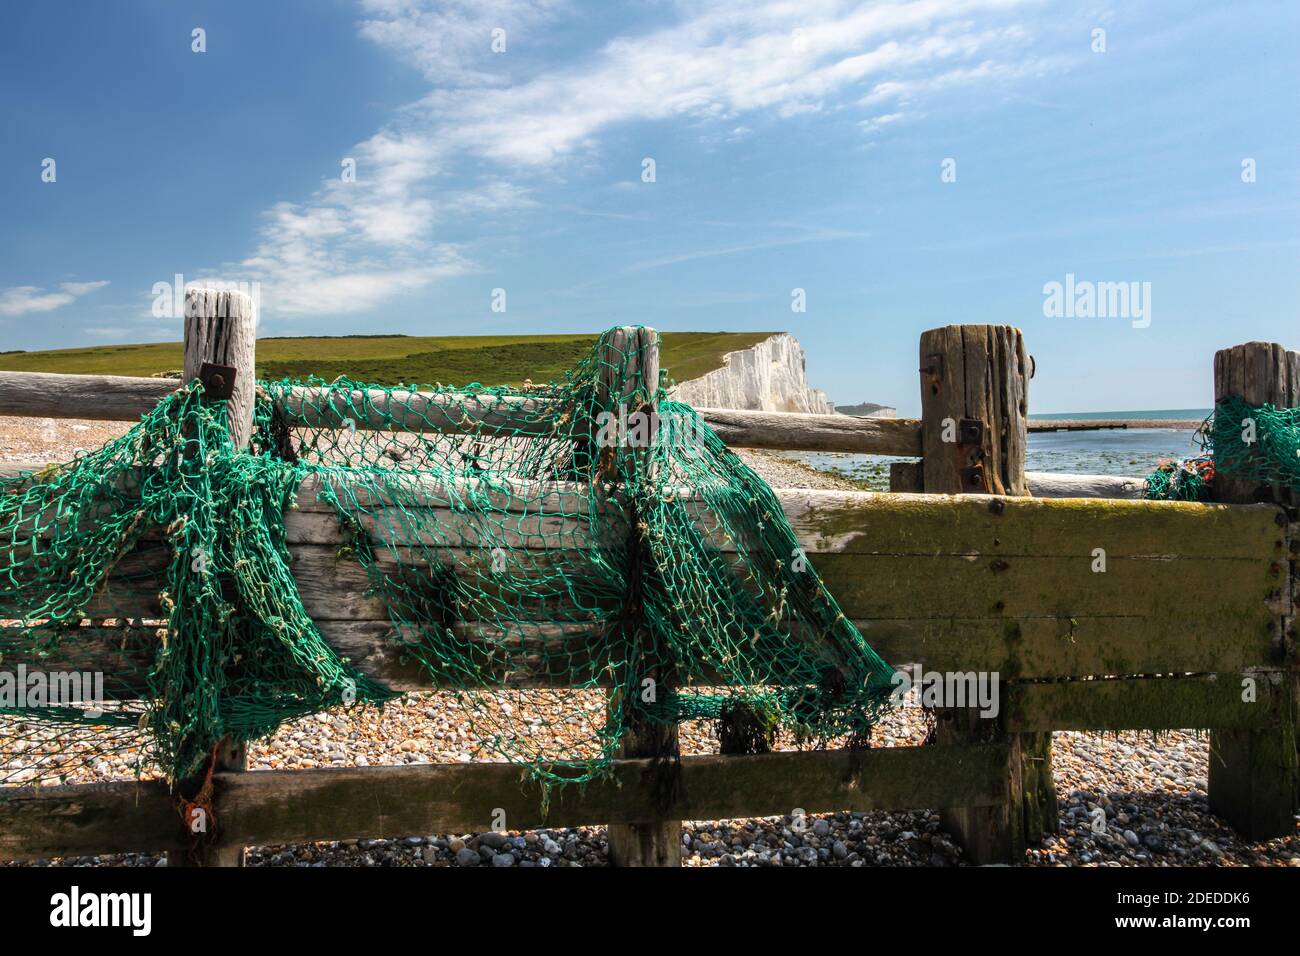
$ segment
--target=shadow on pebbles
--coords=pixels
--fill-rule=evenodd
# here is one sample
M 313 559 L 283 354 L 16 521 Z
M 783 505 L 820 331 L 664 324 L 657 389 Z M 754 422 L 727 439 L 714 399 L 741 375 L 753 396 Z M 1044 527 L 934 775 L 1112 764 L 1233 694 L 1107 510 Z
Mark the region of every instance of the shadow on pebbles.
M 1054 766 L 1061 813 L 1061 831 L 1025 853 L 1024 866 L 1300 866 L 1300 837 L 1292 836 L 1263 843 L 1247 844 L 1208 810 L 1206 800 L 1207 738 L 1190 733 L 1094 735 L 1062 732 L 1054 735 Z M 683 859 L 686 866 L 966 866 L 960 847 L 942 826 L 938 811 L 801 814 L 793 807 L 785 816 L 740 820 L 687 822 L 682 829 Z M 252 769 L 390 765 L 457 762 L 483 757 L 448 695 L 416 694 L 385 707 L 332 712 L 296 720 L 250 750 Z M 450 866 L 548 867 L 608 865 L 605 827 L 406 836 L 402 838 L 249 848 L 247 862 L 257 866 Z M 874 733 L 873 747 L 916 745 L 924 739 L 925 725 L 917 709 L 905 708 L 892 712 Z M 717 741 L 711 725 L 699 721 L 682 727 L 683 753 L 717 753 Z M 39 862 L 55 864 L 163 865 L 159 855 L 137 854 Z M 791 748 L 783 738 L 777 748 Z

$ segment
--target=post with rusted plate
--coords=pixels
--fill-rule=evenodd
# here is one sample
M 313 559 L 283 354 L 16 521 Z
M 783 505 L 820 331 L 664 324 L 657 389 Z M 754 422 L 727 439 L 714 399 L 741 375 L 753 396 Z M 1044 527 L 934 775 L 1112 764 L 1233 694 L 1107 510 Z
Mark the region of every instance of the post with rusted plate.
M 246 448 L 251 438 L 256 387 L 255 373 L 256 314 L 254 301 L 243 292 L 206 289 L 188 289 L 185 295 L 183 380 L 187 383 L 200 379 L 208 395 L 225 400 L 232 443 L 238 448 Z M 196 839 L 194 851 L 168 851 L 168 866 L 244 866 L 244 848 L 208 845 L 214 833 L 209 831 L 206 839 Z M 214 759 L 213 772 L 240 771 L 247 769 L 246 744 L 226 739 L 218 745 Z M 196 778 L 177 782 L 176 789 L 178 797 L 189 800 L 207 784 L 206 773 Z M 213 821 L 201 821 L 201 825 L 220 829 L 220 813 L 216 807 Z M 196 829 L 195 821 L 183 821 L 189 833 Z
M 1028 381 L 1031 367 L 1020 330 L 1005 325 L 951 325 L 923 332 L 920 343 L 923 462 L 920 471 L 926 493 L 1028 496 L 1024 467 L 1027 438 Z M 998 674 L 999 717 L 983 719 L 975 708 L 936 708 L 936 741 L 939 745 L 1006 740 L 1009 750 L 1007 800 L 999 806 L 946 808 L 945 824 L 962 844 L 969 859 L 978 864 L 1018 862 L 1026 845 L 1057 829 L 1058 819 L 1052 774 L 1050 734 L 1009 734 L 1005 731 L 1006 681 L 1016 675 Z M 1006 557 L 980 556 L 994 575 Z M 1008 639 L 1016 637 L 1016 622 L 1007 620 Z
M 621 405 L 629 416 L 639 413 L 655 415 L 655 397 L 660 369 L 658 332 L 647 328 L 625 327 L 610 331 L 602 358 L 599 407 L 610 407 L 622 420 Z M 681 819 L 658 819 L 626 824 L 610 824 L 607 836 L 610 862 L 617 867 L 673 867 L 681 865 Z M 622 758 L 653 758 L 642 784 L 661 793 L 676 791 L 667 778 L 680 773 L 678 731 L 677 724 L 632 719 L 626 728 L 621 747 Z M 636 674 L 635 686 L 639 688 L 648 680 L 657 695 L 667 694 L 673 688 L 676 676 L 661 661 L 647 673 Z M 620 435 L 615 449 L 596 449 L 593 455 L 599 472 L 611 451 L 615 462 L 625 455 L 645 455 L 648 449 L 626 446 L 629 436 Z M 628 515 L 627 525 L 617 533 L 637 535 L 639 523 L 633 513 Z M 641 617 L 636 593 L 627 594 L 630 617 Z M 650 391 L 650 401 L 645 403 L 635 390 L 639 381 Z M 617 487 L 605 492 L 603 482 L 599 482 L 597 494 L 621 495 Z M 610 706 L 628 708 L 628 702 L 611 699 Z M 634 568 L 628 578 L 634 582 L 638 575 Z M 621 471 L 613 467 L 613 476 Z
M 1270 635 L 1274 660 L 1261 662 L 1260 672 L 1239 677 L 1243 682 L 1268 680 L 1278 683 L 1280 694 L 1256 694 L 1259 701 L 1280 700 L 1277 727 L 1265 730 L 1211 729 L 1208 792 L 1209 807 L 1249 840 L 1263 840 L 1295 832 L 1295 815 L 1300 789 L 1300 770 L 1297 759 L 1297 727 L 1296 702 L 1300 697 L 1297 681 L 1297 601 L 1300 597 L 1297 569 L 1300 563 L 1295 544 L 1300 520 L 1300 491 L 1219 473 L 1213 478 L 1214 499 L 1227 503 L 1272 502 L 1282 507 L 1279 539 L 1290 542 L 1289 552 L 1281 558 L 1275 602 L 1279 612 Z M 1215 401 L 1238 397 L 1251 404 L 1288 408 L 1300 407 L 1300 354 L 1273 343 L 1252 342 L 1216 352 L 1214 366 Z M 1231 424 L 1246 429 L 1249 421 Z

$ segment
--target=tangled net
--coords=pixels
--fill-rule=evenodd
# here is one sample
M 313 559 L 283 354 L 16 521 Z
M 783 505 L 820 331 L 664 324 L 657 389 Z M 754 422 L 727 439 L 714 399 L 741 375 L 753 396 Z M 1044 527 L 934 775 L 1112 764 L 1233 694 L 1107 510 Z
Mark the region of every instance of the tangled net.
M 1254 405 L 1237 396 L 1230 396 L 1216 404 L 1214 412 L 1201 426 L 1198 433 L 1206 454 L 1175 462 L 1166 462 L 1146 479 L 1145 497 L 1152 499 L 1198 501 L 1213 500 L 1213 478 L 1217 474 L 1300 490 L 1300 408 L 1278 408 L 1268 404 Z
M 395 694 L 339 656 L 337 637 L 369 620 L 436 686 L 454 694 L 481 749 L 523 767 L 545 785 L 587 781 L 607 770 L 631 726 L 720 717 L 742 704 L 813 739 L 866 735 L 889 701 L 892 671 L 869 647 L 809 566 L 773 492 L 685 404 L 669 401 L 638 367 L 638 351 L 609 334 L 560 382 L 529 388 L 439 387 L 420 393 L 343 381 L 259 384 L 251 447 L 236 451 L 228 434 L 225 403 L 207 400 L 198 382 L 177 390 L 121 438 L 62 466 L 0 482 L 0 619 L 0 669 L 69 667 L 104 673 L 107 703 L 7 706 L 1 711 L 55 755 L 113 739 L 175 780 L 201 772 L 218 741 L 263 738 L 286 720 L 341 704 L 385 702 Z M 546 696 L 545 708 L 519 706 L 527 694 Z M 482 424 L 464 435 L 467 416 Z M 346 583 L 364 573 L 359 592 Z

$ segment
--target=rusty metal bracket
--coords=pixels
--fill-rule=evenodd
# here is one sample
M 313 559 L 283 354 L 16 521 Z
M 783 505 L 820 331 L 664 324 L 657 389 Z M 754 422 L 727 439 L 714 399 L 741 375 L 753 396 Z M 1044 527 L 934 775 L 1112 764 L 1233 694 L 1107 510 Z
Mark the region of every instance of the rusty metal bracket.
M 959 425 L 959 431 L 960 443 L 964 445 L 981 445 L 984 437 L 984 423 L 981 419 L 967 418 L 961 418 Z
M 226 400 L 232 397 L 237 373 L 237 367 L 207 362 L 203 362 L 200 368 L 198 379 L 204 388 L 205 397 L 212 400 Z
M 939 394 L 944 375 L 944 358 L 942 353 L 931 353 L 926 356 L 924 360 L 926 364 L 919 369 L 922 376 L 922 386 L 927 389 L 931 395 Z
M 986 490 L 984 468 L 982 462 L 977 464 L 961 469 L 962 486 L 970 493 Z

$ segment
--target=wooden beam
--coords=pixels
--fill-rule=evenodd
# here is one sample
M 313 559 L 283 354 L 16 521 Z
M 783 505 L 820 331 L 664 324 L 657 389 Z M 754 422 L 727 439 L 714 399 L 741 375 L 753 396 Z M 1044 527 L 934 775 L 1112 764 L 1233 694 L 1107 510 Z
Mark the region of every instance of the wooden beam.
M 1297 720 L 1293 715 L 1266 729 L 1219 729 L 1212 732 L 1208 794 L 1210 807 L 1250 840 L 1261 840 L 1294 832 L 1294 815 L 1300 799 L 1300 759 L 1297 754 Z M 1267 404 L 1282 408 L 1300 407 L 1300 354 L 1273 343 L 1252 342 L 1216 352 L 1214 363 L 1215 403 L 1237 396 L 1254 405 Z M 1300 692 L 1296 651 L 1296 595 L 1300 593 L 1300 571 L 1296 553 L 1292 551 L 1289 562 L 1281 562 L 1278 583 L 1280 613 L 1273 627 L 1274 660 L 1292 669 L 1281 685 L 1281 692 L 1294 702 Z M 1282 505 L 1293 522 L 1300 513 L 1300 490 L 1231 476 L 1219 469 L 1212 484 L 1216 500 L 1233 502 L 1270 501 Z M 1282 712 L 1294 714 L 1293 705 Z
M 1010 692 L 1007 719 L 1009 729 L 1022 732 L 1055 730 L 1096 731 L 1187 729 L 1226 729 L 1259 731 L 1285 724 L 1285 675 L 1279 672 L 1255 671 L 1249 674 L 1231 673 L 1177 677 L 1153 677 L 1012 684 Z M 1246 680 L 1253 681 L 1250 700 L 1243 700 Z
M 770 412 L 703 408 L 695 410 L 726 444 L 732 447 L 810 451 L 845 452 L 916 457 L 922 454 L 920 422 L 912 419 L 868 418 L 839 415 Z
M 1219 559 L 1280 557 L 1285 528 L 1279 524 L 1279 509 L 1272 505 L 1230 506 L 1177 502 L 1102 500 L 1056 500 L 935 494 L 920 495 L 777 488 L 775 492 L 804 549 L 815 553 L 984 556 L 1013 558 L 1022 555 L 1091 558 L 1094 547 L 1105 547 L 1108 556 L 1144 557 L 1163 562 L 1180 556 Z
M 136 421 L 182 384 L 178 379 L 26 372 L 0 372 L 0 415 L 30 417 L 118 421 Z
M 777 492 L 816 568 L 877 652 L 895 664 L 920 661 L 937 670 L 996 670 L 1007 679 L 1231 671 L 1269 663 L 1282 603 L 1278 590 L 1288 551 L 1277 507 L 1131 501 L 1050 501 L 1003 498 L 964 496 L 914 496 L 793 490 Z M 365 596 L 370 584 L 357 561 L 336 554 L 343 541 L 332 519 L 304 494 L 285 522 L 302 599 L 328 639 L 367 672 L 404 690 L 428 685 L 418 668 L 402 663 L 382 602 Z M 151 552 L 129 556 L 119 567 L 105 595 L 85 610 L 90 618 L 162 618 L 158 595 L 167 549 L 156 541 Z M 598 623 L 559 625 L 539 607 L 534 631 L 513 631 L 514 654 L 501 679 L 518 686 L 555 681 L 519 667 L 532 643 L 576 653 L 601 646 Z M 58 669 L 122 672 L 123 632 L 107 629 L 60 643 L 70 661 Z M 499 644 L 508 637 L 489 624 L 466 621 L 456 626 L 462 639 Z M 152 655 L 151 628 L 127 642 L 142 667 Z M 535 556 L 539 566 L 583 559 L 577 551 L 553 551 Z M 448 561 L 473 564 L 473 552 L 448 549 Z M 1095 548 L 1106 551 L 1106 572 L 1094 573 Z
M 213 780 L 221 823 L 220 841 L 236 846 L 402 836 L 480 830 L 495 808 L 505 808 L 513 828 L 569 827 L 607 822 L 623 825 L 653 821 L 666 814 L 683 819 L 729 819 L 790 813 L 797 807 L 809 812 L 895 810 L 962 804 L 985 805 L 999 801 L 1008 758 L 1006 748 L 995 744 L 947 748 L 885 748 L 862 751 L 806 751 L 744 756 L 696 756 L 681 758 L 682 787 L 672 805 L 663 810 L 645 782 L 650 760 L 617 760 L 610 777 L 552 792 L 548 807 L 539 788 L 520 767 L 500 762 L 220 773 Z M 181 849 L 187 844 L 171 800 L 162 781 L 6 789 L 0 802 L 0 860 Z
M 553 433 L 553 418 L 545 412 L 546 400 L 524 396 L 457 393 L 425 393 L 406 390 L 358 389 L 344 393 L 340 390 L 298 386 L 288 392 L 285 406 L 293 423 L 325 429 L 347 427 L 350 420 L 360 430 L 435 432 L 447 434 L 501 434 L 507 437 L 544 437 Z
M 1092 498 L 1115 499 L 1143 499 L 1145 488 L 1145 479 L 1119 476 L 1041 472 L 1026 472 L 1029 491 L 1035 498 Z
M 773 490 L 803 549 L 809 553 L 949 555 L 1052 556 L 1090 558 L 1093 547 L 1104 547 L 1108 555 L 1166 561 L 1181 557 L 1255 560 L 1281 544 L 1283 513 L 1274 505 L 1234 506 L 1136 500 L 1053 500 L 975 496 L 900 494 L 790 488 Z M 591 514 L 578 502 L 584 490 L 565 483 L 519 483 L 508 490 L 477 487 L 478 481 L 414 481 L 403 489 L 401 508 L 424 507 L 447 512 L 448 542 L 457 547 L 475 547 L 480 538 L 475 528 L 475 500 L 484 496 L 492 508 L 490 528 L 501 527 L 515 547 L 552 551 L 558 543 L 579 547 L 578 535 L 590 527 Z M 342 544 L 335 508 L 320 497 L 319 479 L 311 476 L 299 488 L 296 506 L 286 514 L 286 531 L 290 544 Z M 378 514 L 393 503 L 381 492 L 375 493 L 353 486 L 356 504 Z M 42 465 L 0 465 L 0 478 L 41 472 Z M 688 509 L 706 507 L 684 488 L 677 493 Z M 721 550 L 734 553 L 737 544 L 722 539 L 714 543 Z M 610 508 L 602 520 L 614 520 L 619 512 Z
M 402 390 L 356 390 L 350 393 L 296 386 L 288 393 L 287 410 L 297 421 L 313 427 L 344 428 L 349 418 L 361 430 L 400 428 L 417 432 L 507 434 L 515 436 L 550 435 L 550 417 L 543 413 L 544 397 L 425 393 Z M 730 445 L 737 447 L 920 456 L 920 423 L 914 420 L 719 409 L 696 409 L 703 419 Z M 74 375 L 26 372 L 0 372 L 0 415 L 103 420 L 135 421 L 182 383 L 174 379 Z

